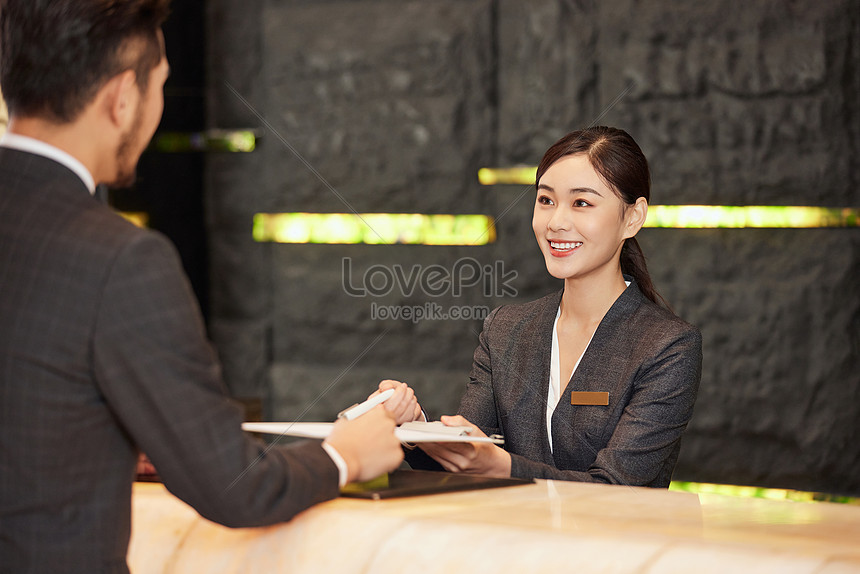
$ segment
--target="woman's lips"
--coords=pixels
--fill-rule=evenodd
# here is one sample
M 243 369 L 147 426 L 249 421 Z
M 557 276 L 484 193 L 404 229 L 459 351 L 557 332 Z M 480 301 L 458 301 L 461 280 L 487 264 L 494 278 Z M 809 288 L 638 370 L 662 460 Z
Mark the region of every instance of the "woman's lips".
M 553 256 L 562 257 L 573 254 L 583 243 L 581 242 L 573 242 L 549 240 L 550 252 Z

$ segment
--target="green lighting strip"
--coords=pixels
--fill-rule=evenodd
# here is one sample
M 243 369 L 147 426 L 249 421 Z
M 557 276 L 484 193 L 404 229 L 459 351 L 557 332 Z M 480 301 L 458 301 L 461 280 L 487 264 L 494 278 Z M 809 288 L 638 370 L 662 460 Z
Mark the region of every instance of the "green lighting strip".
M 833 208 L 798 206 L 714 206 L 692 205 L 651 205 L 644 227 L 657 228 L 822 228 L 856 227 L 860 226 L 860 209 L 852 208 Z
M 257 140 L 260 135 L 257 130 L 209 130 L 204 132 L 162 132 L 156 133 L 149 145 L 148 150 L 164 153 L 206 152 L 220 152 L 247 153 L 255 150 Z
M 860 227 L 860 208 L 835 208 L 800 206 L 723 206 L 701 205 L 650 205 L 645 227 L 664 228 L 821 228 Z M 479 182 L 483 185 L 505 185 L 509 184 L 534 185 L 537 167 L 518 166 L 506 168 L 481 168 L 478 172 Z
M 537 167 L 523 166 L 503 168 L 479 168 L 478 175 L 479 182 L 483 185 L 504 185 L 508 184 L 523 185 L 534 185 L 537 171 Z
M 860 498 L 856 498 L 823 493 L 809 492 L 785 489 L 779 489 L 758 487 L 676 481 L 671 481 L 669 491 L 687 492 L 697 494 L 715 494 L 727 496 L 746 498 L 757 498 L 773 500 L 785 500 L 799 502 L 829 502 L 856 505 L 860 505 Z
M 253 227 L 253 238 L 258 242 L 336 244 L 406 244 L 429 245 L 483 245 L 494 242 L 496 238 L 495 222 L 491 216 L 468 214 L 461 215 L 441 214 L 406 214 L 366 213 L 362 214 L 340 213 L 259 213 L 254 216 Z

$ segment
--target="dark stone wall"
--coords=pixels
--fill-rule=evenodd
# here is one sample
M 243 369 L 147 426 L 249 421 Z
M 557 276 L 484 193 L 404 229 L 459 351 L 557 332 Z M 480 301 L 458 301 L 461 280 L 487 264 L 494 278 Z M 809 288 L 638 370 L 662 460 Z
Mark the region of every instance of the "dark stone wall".
M 652 164 L 654 204 L 860 206 L 860 1 L 734 3 L 528 0 L 321 1 L 301 0 L 215 0 L 208 3 L 208 122 L 211 128 L 263 127 L 267 130 L 254 154 L 208 155 L 206 180 L 211 272 L 210 329 L 223 361 L 227 382 L 235 396 L 261 398 L 271 419 L 322 420 L 367 395 L 381 378 L 400 378 L 415 386 L 423 405 L 436 415 L 454 411 L 468 374 L 481 320 L 382 320 L 372 317 L 372 304 L 487 307 L 533 299 L 561 286 L 547 274 L 530 229 L 533 196 L 528 186 L 479 186 L 476 171 L 487 165 L 535 165 L 551 142 L 572 129 L 595 123 L 620 126 L 636 137 Z M 680 316 L 699 326 L 704 336 L 704 371 L 696 413 L 687 432 L 675 478 L 860 494 L 860 294 L 860 229 L 804 230 L 643 230 L 640 236 L 656 284 Z M 484 213 L 497 217 L 498 242 L 474 247 L 283 245 L 253 243 L 251 221 L 256 212 L 369 212 Z M 486 283 L 435 295 L 399 286 L 377 296 L 349 294 L 383 278 L 378 269 L 425 270 L 435 265 L 448 272 L 480 264 Z

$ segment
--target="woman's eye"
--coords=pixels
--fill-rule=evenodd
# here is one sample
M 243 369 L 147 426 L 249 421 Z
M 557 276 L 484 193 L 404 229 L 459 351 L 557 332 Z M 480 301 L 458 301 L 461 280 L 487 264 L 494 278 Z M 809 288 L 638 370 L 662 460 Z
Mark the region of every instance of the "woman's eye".
M 537 197 L 537 202 L 542 205 L 552 205 L 552 200 L 548 197 L 544 195 Z
M 591 205 L 586 201 L 581 199 L 580 199 L 579 200 L 575 200 L 573 203 L 574 207 L 587 207 Z

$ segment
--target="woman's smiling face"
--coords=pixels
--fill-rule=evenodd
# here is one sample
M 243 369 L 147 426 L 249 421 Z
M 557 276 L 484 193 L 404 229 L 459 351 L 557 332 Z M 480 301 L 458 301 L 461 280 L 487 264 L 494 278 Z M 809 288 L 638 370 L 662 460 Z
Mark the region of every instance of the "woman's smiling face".
M 626 220 L 627 207 L 615 192 L 604 182 L 583 153 L 562 157 L 548 168 L 539 181 L 533 216 L 533 231 L 544 256 L 547 269 L 552 276 L 562 279 L 586 277 L 604 271 L 620 270 L 620 252 L 625 239 L 632 236 Z

